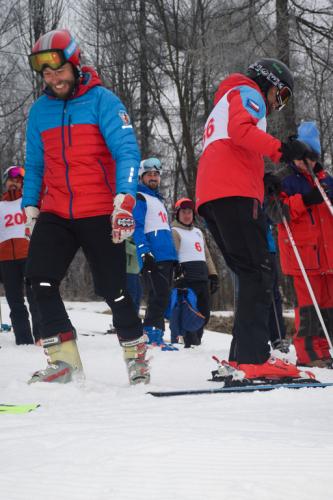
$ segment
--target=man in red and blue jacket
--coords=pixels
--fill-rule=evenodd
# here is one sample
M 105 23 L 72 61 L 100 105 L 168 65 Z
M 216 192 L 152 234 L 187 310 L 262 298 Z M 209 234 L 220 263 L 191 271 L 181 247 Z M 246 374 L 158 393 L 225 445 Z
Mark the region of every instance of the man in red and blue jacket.
M 27 216 L 27 233 L 31 241 L 26 273 L 32 284 L 41 316 L 43 345 L 50 359 L 47 369 L 37 372 L 30 381 L 68 382 L 74 373 L 82 373 L 82 366 L 76 343 L 76 336 L 59 293 L 59 286 L 77 250 L 81 247 L 90 265 L 97 294 L 101 295 L 112 309 L 114 325 L 124 352 L 130 383 L 149 382 L 149 371 L 145 355 L 146 350 L 141 323 L 132 300 L 126 290 L 126 260 L 124 240 L 133 234 L 135 225 L 132 213 L 135 203 L 140 155 L 131 123 L 124 105 L 113 93 L 102 86 L 99 77 L 92 68 L 80 66 L 80 48 L 67 30 L 54 30 L 42 36 L 36 43 L 29 58 L 32 68 L 42 76 L 45 85 L 44 93 L 31 108 L 27 127 L 26 174 L 22 203 Z
M 249 378 L 298 377 L 300 372 L 296 367 L 270 357 L 268 320 L 272 297 L 272 272 L 267 241 L 265 216 L 262 209 L 264 190 L 264 155 L 276 163 L 303 157 L 307 149 L 304 144 L 297 141 L 285 143 L 266 133 L 266 118 L 272 111 L 283 109 L 292 95 L 293 77 L 287 66 L 276 59 L 264 58 L 250 65 L 246 74 L 233 74 L 222 81 L 215 96 L 214 107 L 206 123 L 203 140 L 203 149 L 198 168 L 196 195 L 199 214 L 203 216 L 221 251 L 227 264 L 238 277 L 239 289 L 229 361 Z

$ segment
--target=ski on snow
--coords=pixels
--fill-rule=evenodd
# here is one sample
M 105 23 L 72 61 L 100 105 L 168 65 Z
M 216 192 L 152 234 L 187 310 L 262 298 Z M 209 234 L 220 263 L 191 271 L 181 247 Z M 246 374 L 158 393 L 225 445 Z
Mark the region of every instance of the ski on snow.
M 254 383 L 246 385 L 239 384 L 235 385 L 227 385 L 219 388 L 205 389 L 173 390 L 175 391 L 153 391 L 146 393 L 156 397 L 170 397 L 177 396 L 214 394 L 235 393 L 250 393 L 258 391 L 262 392 L 285 388 L 286 389 L 318 388 L 323 388 L 333 386 L 333 383 L 323 383 L 313 380 L 314 381 L 310 381 L 277 383 L 260 383 L 256 384 Z
M 0 413 L 15 414 L 22 414 L 30 412 L 40 407 L 40 404 L 21 404 L 23 405 L 17 404 L 19 405 L 13 404 L 0 404 Z

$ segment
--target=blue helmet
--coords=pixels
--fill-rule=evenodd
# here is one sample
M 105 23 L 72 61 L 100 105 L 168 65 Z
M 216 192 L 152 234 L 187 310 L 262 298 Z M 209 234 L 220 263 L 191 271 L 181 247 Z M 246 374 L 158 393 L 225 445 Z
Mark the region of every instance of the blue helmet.
M 309 146 L 314 153 L 319 157 L 321 155 L 321 151 L 320 136 L 319 131 L 315 122 L 313 121 L 309 121 L 307 122 L 302 122 L 299 126 L 297 132 L 297 139 L 302 142 Z

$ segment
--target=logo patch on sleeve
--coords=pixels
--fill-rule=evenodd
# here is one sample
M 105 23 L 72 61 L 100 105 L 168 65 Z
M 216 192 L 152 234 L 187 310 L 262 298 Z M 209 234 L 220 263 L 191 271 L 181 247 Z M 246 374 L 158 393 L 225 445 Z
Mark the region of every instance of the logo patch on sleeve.
M 130 124 L 130 118 L 126 111 L 122 110 L 123 111 L 119 111 L 118 114 L 120 118 L 125 126 L 129 126 Z
M 260 109 L 260 106 L 254 101 L 250 99 L 248 99 L 247 102 L 248 107 L 252 109 L 253 110 L 258 113 Z

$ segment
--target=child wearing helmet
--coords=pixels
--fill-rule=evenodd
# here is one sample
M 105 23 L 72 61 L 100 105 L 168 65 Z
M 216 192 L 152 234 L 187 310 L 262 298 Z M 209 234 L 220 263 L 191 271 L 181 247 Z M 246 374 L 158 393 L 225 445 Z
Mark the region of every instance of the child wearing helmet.
M 25 215 L 21 208 L 22 194 L 22 189 L 24 174 L 24 169 L 19 166 L 10 166 L 3 172 L 3 183 L 4 191 L 0 205 L 0 264 L 2 279 L 6 297 L 10 310 L 10 316 L 17 345 L 26 344 L 32 344 L 39 341 L 40 336 L 36 306 L 31 289 L 30 284 L 24 280 L 24 273 L 29 246 L 29 242 L 25 237 Z M 29 315 L 24 298 L 24 291 L 26 294 L 32 319 L 32 330 L 29 319 Z
M 197 301 L 197 309 L 205 318 L 205 325 L 208 321 L 210 316 L 210 295 L 215 293 L 219 287 L 217 272 L 208 248 L 202 231 L 194 225 L 195 215 L 195 204 L 190 198 L 181 198 L 176 202 L 174 212 L 174 219 L 172 223 L 172 233 L 178 257 L 178 265 L 175 286 L 178 288 L 191 288 L 196 295 Z M 184 344 L 186 348 L 196 345 L 200 345 L 203 334 L 203 326 L 199 330 L 192 332 L 186 332 L 184 336 Z M 171 338 L 174 336 L 171 331 Z
M 289 166 L 291 173 L 282 179 L 280 202 L 288 221 L 292 235 L 327 329 L 328 333 L 332 339 L 333 333 L 333 224 L 332 215 L 313 179 L 313 173 L 317 177 L 331 200 L 333 199 L 333 179 L 324 169 L 320 162 L 321 148 L 319 131 L 315 122 L 302 122 L 298 128 L 297 139 L 305 144 L 310 150 L 307 160 L 294 160 Z M 296 297 L 295 316 L 295 330 L 293 340 L 297 356 L 297 365 L 312 367 L 333 368 L 333 362 L 327 341 L 301 270 L 294 253 L 285 225 L 281 221 L 278 225 L 278 240 L 281 265 L 283 273 L 292 277 Z M 272 217 L 276 216 L 276 202 L 271 199 L 268 210 Z

